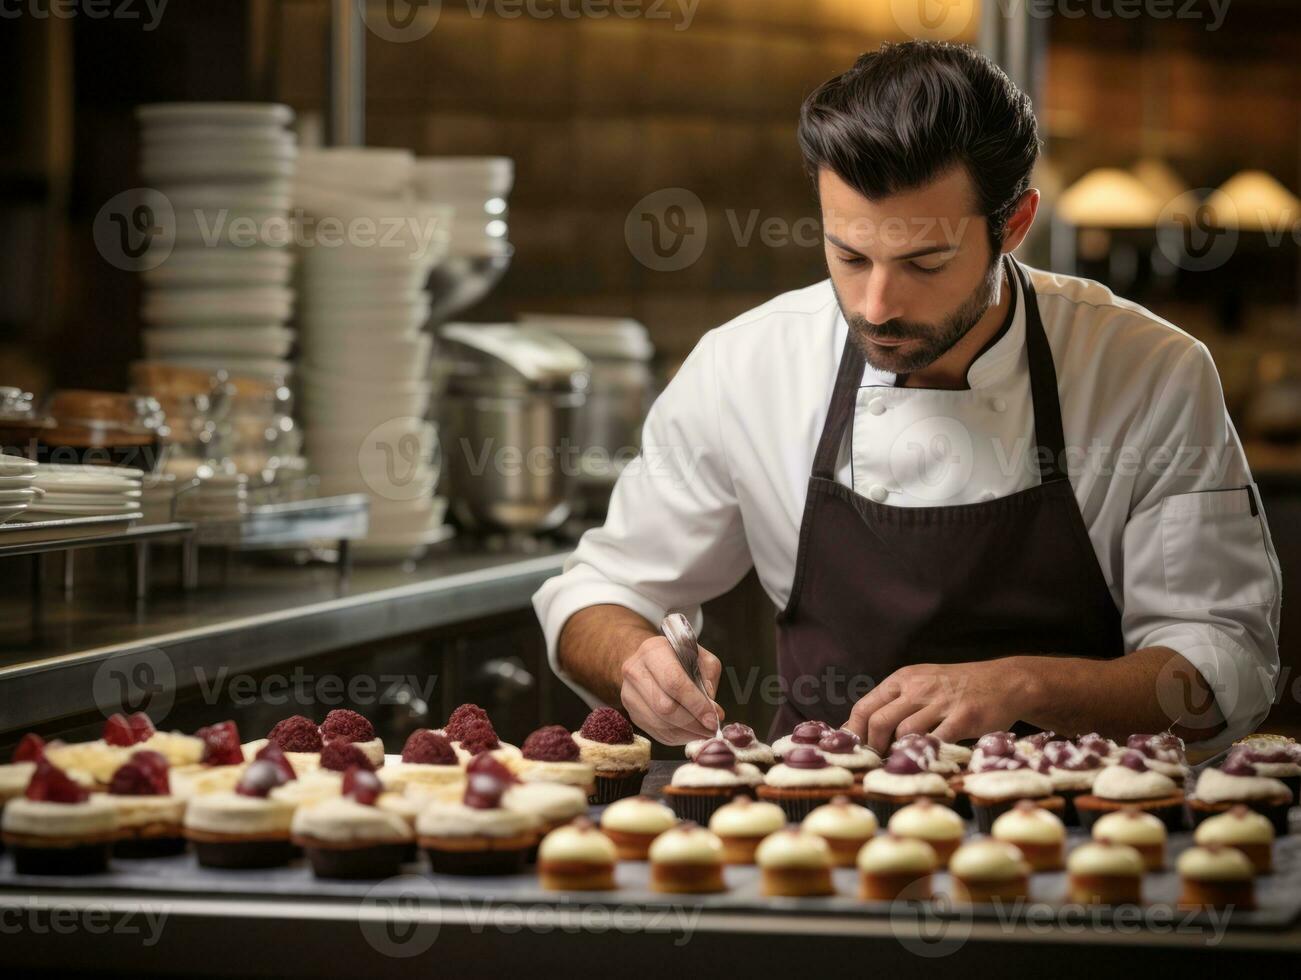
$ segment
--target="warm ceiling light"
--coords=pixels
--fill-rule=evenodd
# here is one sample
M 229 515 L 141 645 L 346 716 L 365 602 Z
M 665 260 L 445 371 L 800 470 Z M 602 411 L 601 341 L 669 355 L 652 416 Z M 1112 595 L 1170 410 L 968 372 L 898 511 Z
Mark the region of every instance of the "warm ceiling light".
M 1231 177 L 1208 197 L 1206 205 L 1208 215 L 1215 224 L 1221 227 L 1257 231 L 1278 231 L 1290 229 L 1301 221 L 1301 201 L 1270 174 L 1259 170 L 1243 170 Z
M 1063 192 L 1057 203 L 1057 214 L 1066 221 L 1079 227 L 1125 228 L 1154 226 L 1162 210 L 1162 201 L 1136 177 L 1124 169 L 1105 167 L 1090 171 Z

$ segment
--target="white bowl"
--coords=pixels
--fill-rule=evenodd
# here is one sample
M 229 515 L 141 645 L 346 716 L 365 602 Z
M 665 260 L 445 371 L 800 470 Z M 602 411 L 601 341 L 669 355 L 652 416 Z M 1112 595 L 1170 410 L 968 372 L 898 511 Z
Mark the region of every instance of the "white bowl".
M 222 289 L 151 290 L 145 294 L 141 314 L 143 319 L 150 324 L 218 324 L 283 321 L 291 316 L 294 295 L 291 289 L 273 287 L 247 287 Z
M 410 333 L 419 330 L 429 318 L 430 305 L 427 300 L 422 302 L 364 309 L 324 309 L 307 305 L 300 312 L 299 321 L 305 335 L 315 331 L 338 332 L 360 332 L 381 331 L 385 333 L 400 332 Z
M 251 154 L 238 151 L 195 150 L 167 152 L 146 146 L 140 164 L 140 173 L 145 179 L 162 183 L 191 181 L 233 180 L 265 180 L 293 177 L 296 165 L 293 152 L 282 150 Z
M 264 358 L 286 358 L 292 348 L 295 336 L 294 331 L 273 325 L 244 327 L 198 326 L 164 329 L 148 329 L 142 332 L 142 339 L 148 357 L 164 360 L 172 355 L 194 354 L 218 356 L 229 354 L 239 357 Z
M 513 186 L 515 173 L 514 160 L 506 157 L 421 157 L 415 161 L 412 179 L 413 191 L 421 198 L 438 201 L 480 195 L 485 199 L 495 197 L 507 197 Z
M 358 194 L 368 193 L 387 195 L 399 194 L 405 191 L 411 180 L 414 157 L 410 150 L 398 148 L 342 147 L 334 148 L 303 150 L 300 157 L 299 180 L 305 183 L 346 190 Z
M 294 111 L 287 105 L 270 103 L 211 102 L 175 102 L 140 105 L 135 110 L 136 117 L 144 127 L 183 125 L 258 126 L 286 126 L 294 121 Z
M 176 353 L 159 359 L 167 363 L 209 371 L 223 370 L 235 377 L 247 377 L 262 380 L 282 380 L 290 374 L 292 366 L 289 362 L 281 359 L 253 357 L 244 357 L 228 354 L 202 354 Z
M 227 286 L 287 286 L 292 275 L 293 253 L 286 249 L 257 247 L 251 248 L 234 248 L 178 247 L 158 266 L 142 273 L 145 282 L 155 289 L 218 287 Z

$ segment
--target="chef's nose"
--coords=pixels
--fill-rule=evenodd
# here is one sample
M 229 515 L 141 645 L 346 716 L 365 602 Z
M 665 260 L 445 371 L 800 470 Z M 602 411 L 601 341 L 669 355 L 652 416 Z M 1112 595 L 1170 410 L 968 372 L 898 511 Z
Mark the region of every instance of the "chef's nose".
M 862 315 L 871 323 L 881 324 L 904 316 L 901 290 L 903 286 L 899 276 L 879 262 L 869 273 L 864 289 Z

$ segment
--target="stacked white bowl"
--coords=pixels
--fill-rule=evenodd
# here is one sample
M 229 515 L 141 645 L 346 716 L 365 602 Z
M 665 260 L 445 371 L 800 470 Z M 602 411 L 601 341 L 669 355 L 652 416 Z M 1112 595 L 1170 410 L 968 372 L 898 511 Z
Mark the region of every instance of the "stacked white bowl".
M 175 103 L 140 106 L 137 110 L 142 136 L 141 174 L 151 189 L 165 199 L 170 220 L 160 222 L 161 234 L 150 247 L 162 249 L 163 262 L 144 272 L 143 343 L 148 359 L 253 377 L 283 377 L 295 336 L 286 326 L 293 308 L 290 208 L 297 153 L 295 134 L 286 128 L 294 116 L 286 105 L 244 103 Z
M 143 473 L 140 469 L 70 464 L 39 464 L 33 471 L 33 487 L 41 492 L 40 497 L 30 503 L 24 515 L 25 520 L 51 520 L 70 517 L 108 516 L 138 512 L 141 508 L 141 488 Z
M 299 331 L 301 354 L 298 382 L 306 455 L 324 494 L 365 493 L 371 500 L 370 534 L 354 546 L 361 559 L 396 560 L 419 557 L 431 543 L 444 537 L 445 501 L 434 496 L 440 459 L 436 429 L 431 422 L 430 335 L 423 329 L 429 317 L 430 297 L 424 287 L 433 268 L 445 257 L 450 211 L 416 202 L 409 191 L 413 158 L 405 151 L 350 148 L 305 153 L 296 185 L 296 206 L 303 210 L 308 229 L 299 259 Z

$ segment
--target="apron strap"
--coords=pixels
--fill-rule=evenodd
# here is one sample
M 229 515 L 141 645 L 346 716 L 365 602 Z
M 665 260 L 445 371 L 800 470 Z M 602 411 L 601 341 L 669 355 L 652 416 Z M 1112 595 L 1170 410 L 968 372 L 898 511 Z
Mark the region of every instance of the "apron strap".
M 834 482 L 836 465 L 843 440 L 843 434 L 853 416 L 859 389 L 866 364 L 865 356 L 854 340 L 852 327 L 847 326 L 846 337 L 827 417 L 815 456 L 812 471 L 813 477 Z

